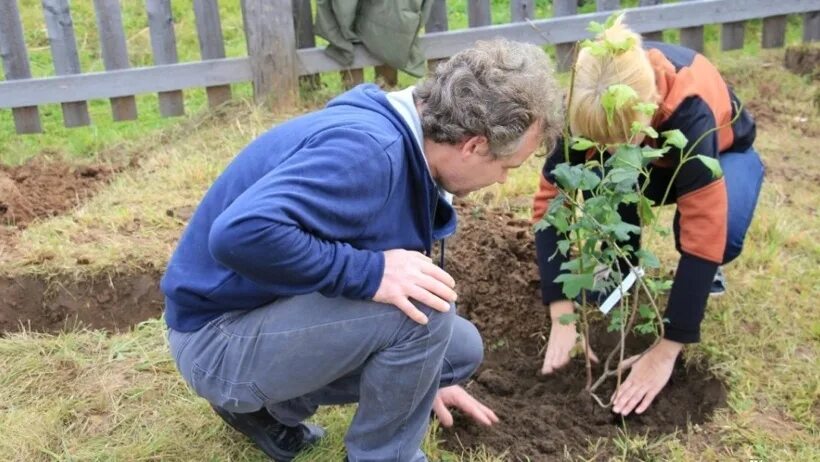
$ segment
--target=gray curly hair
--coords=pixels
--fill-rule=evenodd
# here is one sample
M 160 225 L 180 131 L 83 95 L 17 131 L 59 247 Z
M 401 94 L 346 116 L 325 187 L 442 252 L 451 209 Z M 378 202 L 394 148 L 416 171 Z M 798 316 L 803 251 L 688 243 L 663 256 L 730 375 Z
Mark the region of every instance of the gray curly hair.
M 435 71 L 416 87 L 415 96 L 423 103 L 421 122 L 424 136 L 436 142 L 455 144 L 470 136 L 485 136 L 488 140 L 491 154 L 496 158 L 508 156 L 517 150 L 527 129 L 536 121 L 541 121 L 546 152 L 550 152 L 563 126 L 561 92 L 554 77 L 550 60 L 543 50 L 534 45 L 502 39 L 479 41 L 471 48 L 460 52 L 438 66 Z

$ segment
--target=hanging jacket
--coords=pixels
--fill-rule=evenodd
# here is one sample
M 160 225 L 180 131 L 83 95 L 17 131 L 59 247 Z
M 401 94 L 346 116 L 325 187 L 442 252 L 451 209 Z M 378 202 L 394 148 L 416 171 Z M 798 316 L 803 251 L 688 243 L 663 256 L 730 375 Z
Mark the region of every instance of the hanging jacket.
M 418 33 L 426 22 L 432 7 L 432 0 L 361 1 L 357 0 L 317 0 L 317 11 L 314 29 L 316 34 L 331 42 L 325 50 L 331 58 L 348 67 L 352 65 L 354 57 L 354 45 L 360 43 L 373 55 L 387 64 L 417 77 L 423 76 L 426 72 L 426 61 L 418 41 Z

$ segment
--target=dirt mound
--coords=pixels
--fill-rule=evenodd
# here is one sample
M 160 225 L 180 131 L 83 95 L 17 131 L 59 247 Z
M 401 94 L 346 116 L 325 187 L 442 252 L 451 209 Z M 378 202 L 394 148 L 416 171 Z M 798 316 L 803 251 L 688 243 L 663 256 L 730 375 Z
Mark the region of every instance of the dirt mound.
M 35 158 L 21 166 L 11 167 L 0 165 L 0 225 L 11 225 L 21 228 L 35 219 L 56 215 L 74 207 L 92 194 L 113 175 L 114 169 L 106 165 L 95 165 L 74 167 L 59 162 Z
M 140 322 L 161 315 L 164 301 L 158 285 L 160 271 L 151 271 L 143 274 L 122 274 L 104 275 L 84 281 L 60 280 L 46 280 L 33 276 L 15 278 L 0 278 L 0 332 L 17 331 L 22 327 L 35 331 L 54 332 L 77 326 L 116 330 L 126 329 Z
M 784 64 L 787 69 L 794 73 L 802 75 L 808 75 L 814 80 L 820 79 L 820 46 L 813 44 L 805 44 L 801 45 L 786 47 Z
M 686 429 L 689 423 L 697 424 L 705 421 L 715 408 L 725 403 L 725 387 L 697 365 L 679 364 L 669 384 L 644 415 L 627 419 L 624 423 L 596 405 L 582 391 L 585 385 L 585 372 L 582 358 L 578 359 L 560 374 L 546 377 L 538 374 L 542 359 L 542 349 L 548 329 L 547 309 L 541 304 L 533 238 L 527 221 L 513 218 L 511 214 L 492 213 L 471 205 L 460 206 L 460 224 L 458 234 L 452 241 L 446 269 L 456 278 L 459 295 L 459 312 L 477 325 L 485 341 L 486 359 L 467 389 L 499 414 L 503 422 L 489 429 L 473 425 L 467 418 L 458 418 L 457 425 L 443 434 L 445 445 L 456 452 L 481 445 L 510 460 L 548 461 L 560 458 L 566 449 L 575 454 L 586 449 L 590 440 L 616 436 L 623 425 L 631 433 L 664 434 Z M 599 353 L 610 351 L 618 339 L 599 326 L 593 336 L 593 345 Z M 614 382 L 598 394 L 606 399 L 614 387 Z

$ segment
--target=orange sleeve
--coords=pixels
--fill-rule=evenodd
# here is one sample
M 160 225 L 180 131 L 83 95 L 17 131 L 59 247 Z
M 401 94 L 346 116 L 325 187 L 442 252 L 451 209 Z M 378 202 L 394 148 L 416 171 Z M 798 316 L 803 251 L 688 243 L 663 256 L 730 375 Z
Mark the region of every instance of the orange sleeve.
M 681 250 L 687 253 L 718 264 L 722 263 L 724 255 L 727 236 L 727 229 L 728 203 L 724 179 L 721 178 L 705 186 L 690 192 L 680 197 L 677 202 L 680 215 L 680 244 Z
M 533 214 L 531 222 L 534 224 L 541 220 L 548 209 L 550 201 L 557 196 L 559 191 L 555 185 L 547 180 L 542 173 L 540 176 L 539 189 L 534 196 L 533 207 Z

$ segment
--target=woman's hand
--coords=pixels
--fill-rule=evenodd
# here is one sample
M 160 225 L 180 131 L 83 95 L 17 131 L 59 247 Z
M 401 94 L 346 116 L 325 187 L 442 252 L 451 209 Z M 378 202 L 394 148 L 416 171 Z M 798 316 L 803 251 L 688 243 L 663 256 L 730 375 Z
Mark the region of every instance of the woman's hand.
M 625 361 L 623 367 L 631 367 L 631 371 L 627 379 L 616 392 L 613 403 L 613 412 L 626 416 L 634 410 L 639 414 L 643 413 L 650 405 L 669 380 L 674 366 L 675 361 L 682 348 L 683 344 L 666 339 L 662 339 L 657 345 L 647 351 L 641 356 L 633 356 Z
M 572 352 L 579 344 L 582 352 L 584 348 L 583 339 L 579 340 L 575 323 L 566 324 L 566 325 L 560 323 L 560 317 L 566 314 L 572 314 L 573 310 L 573 305 L 571 301 L 567 300 L 562 300 L 551 303 L 550 308 L 550 312 L 552 320 L 552 325 L 541 371 L 542 374 L 550 374 L 567 365 L 571 358 Z M 590 348 L 590 360 L 597 363 L 598 359 L 594 352 Z

